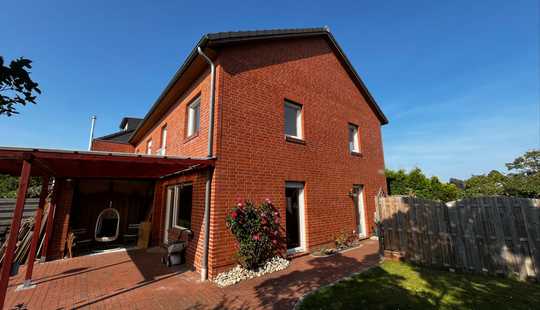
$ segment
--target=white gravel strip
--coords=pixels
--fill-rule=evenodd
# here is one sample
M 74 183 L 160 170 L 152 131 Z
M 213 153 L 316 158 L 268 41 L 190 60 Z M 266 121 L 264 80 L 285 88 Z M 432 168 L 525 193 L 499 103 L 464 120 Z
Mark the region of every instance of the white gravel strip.
M 214 281 L 218 286 L 223 287 L 235 284 L 241 281 L 261 276 L 270 273 L 285 269 L 289 265 L 289 261 L 283 258 L 276 256 L 267 262 L 260 268 L 256 270 L 249 270 L 245 269 L 239 265 L 228 271 L 217 275 Z

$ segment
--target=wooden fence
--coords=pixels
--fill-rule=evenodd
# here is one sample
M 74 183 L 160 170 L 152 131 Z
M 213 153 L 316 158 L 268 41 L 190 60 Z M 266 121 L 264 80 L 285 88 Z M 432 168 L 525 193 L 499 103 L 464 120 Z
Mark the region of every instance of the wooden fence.
M 16 199 L 12 199 L 0 198 L 0 245 L 4 240 L 5 234 L 9 229 L 14 211 Z M 30 218 L 35 216 L 35 212 L 38 206 L 39 198 L 26 198 L 23 214 L 23 218 Z
M 540 200 L 519 198 L 499 197 L 483 197 L 466 199 L 446 204 L 418 198 L 398 196 L 378 198 L 377 214 L 379 222 L 381 248 L 385 250 L 385 255 L 396 256 L 414 263 L 445 268 L 451 268 L 467 272 L 517 275 L 521 279 L 540 279 Z

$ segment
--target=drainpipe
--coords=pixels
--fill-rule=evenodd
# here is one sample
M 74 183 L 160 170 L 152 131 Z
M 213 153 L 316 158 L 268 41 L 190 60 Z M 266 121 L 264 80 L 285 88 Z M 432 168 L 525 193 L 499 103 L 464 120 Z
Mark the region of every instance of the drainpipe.
M 211 189 L 211 185 L 213 170 L 213 168 L 207 168 L 207 176 L 205 190 L 204 228 L 204 237 L 203 252 L 201 272 L 201 281 L 206 281 L 208 278 L 208 255 L 209 249 L 210 219 Z M 210 66 L 210 73 L 211 77 L 210 86 L 210 99 L 209 118 L 208 141 L 208 158 L 213 158 L 213 138 L 214 116 L 215 94 L 215 66 L 211 59 L 203 52 L 199 45 L 197 48 L 198 53 L 207 61 Z
M 88 151 L 91 151 L 92 144 L 94 133 L 96 118 L 96 117 L 94 114 L 91 119 L 91 125 L 89 141 L 88 147 Z

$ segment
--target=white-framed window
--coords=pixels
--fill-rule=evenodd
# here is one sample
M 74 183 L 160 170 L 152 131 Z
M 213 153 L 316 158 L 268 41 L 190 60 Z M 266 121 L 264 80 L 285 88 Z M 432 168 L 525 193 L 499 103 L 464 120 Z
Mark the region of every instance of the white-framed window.
M 167 125 L 164 125 L 161 129 L 160 150 L 159 148 L 158 153 L 160 155 L 166 155 L 166 151 L 167 135 Z
M 358 134 L 358 126 L 349 123 L 348 127 L 348 131 L 349 151 L 352 153 L 360 153 L 359 141 Z
M 148 154 L 152 154 L 152 141 L 151 139 L 147 141 L 146 149 L 146 153 Z
M 189 103 L 188 110 L 187 133 L 187 137 L 190 137 L 198 133 L 200 125 L 200 98 L 197 98 L 197 99 L 190 104 Z
M 193 185 L 190 183 L 178 184 L 180 185 L 169 186 L 167 190 L 167 199 L 166 222 L 166 228 L 191 229 L 192 198 L 193 192 Z
M 286 100 L 284 105 L 285 117 L 285 135 L 291 137 L 299 139 L 303 139 L 302 126 L 302 106 L 298 104 L 287 101 Z

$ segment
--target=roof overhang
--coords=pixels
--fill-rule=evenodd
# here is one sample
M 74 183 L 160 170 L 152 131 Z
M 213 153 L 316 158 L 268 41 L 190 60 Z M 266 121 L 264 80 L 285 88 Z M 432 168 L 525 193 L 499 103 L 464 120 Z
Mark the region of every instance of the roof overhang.
M 209 167 L 214 165 L 215 158 L 198 158 L 167 156 L 144 155 L 128 153 L 105 152 L 40 149 L 18 148 L 0 147 L 0 173 L 16 176 L 20 175 L 23 161 L 27 160 L 32 162 L 31 176 L 50 176 L 62 178 L 107 178 L 130 179 L 157 179 L 176 174 L 183 171 Z
M 237 44 L 259 40 L 272 40 L 311 37 L 319 36 L 325 38 L 340 60 L 353 81 L 365 97 L 368 103 L 375 113 L 382 125 L 388 124 L 388 120 L 339 45 L 327 27 L 320 28 L 289 29 L 254 31 L 225 32 L 206 34 L 200 39 L 184 62 L 177 71 L 135 130 L 128 142 L 135 144 L 141 140 L 144 136 L 154 125 L 169 109 L 175 102 L 174 93 L 181 93 L 190 87 L 194 80 L 198 78 L 202 72 L 207 69 L 207 64 L 197 52 L 197 47 L 201 47 L 210 58 L 215 58 L 217 54 L 217 49 L 229 44 Z

